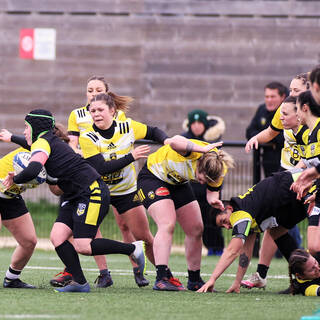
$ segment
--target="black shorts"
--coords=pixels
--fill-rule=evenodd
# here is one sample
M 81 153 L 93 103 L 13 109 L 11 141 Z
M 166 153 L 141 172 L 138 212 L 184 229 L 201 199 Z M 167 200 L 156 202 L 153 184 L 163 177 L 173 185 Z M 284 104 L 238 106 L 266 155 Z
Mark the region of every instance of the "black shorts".
M 128 194 L 116 196 L 112 196 L 110 197 L 110 201 L 111 205 L 115 207 L 120 215 L 121 214 L 122 214 L 133 208 L 137 207 L 141 205 L 142 205 L 138 197 L 136 192 L 133 192 Z
M 192 189 L 189 183 L 178 185 L 172 185 L 165 182 L 159 179 L 149 171 L 146 165 L 139 172 L 137 185 L 138 189 L 137 194 L 140 200 L 146 209 L 148 209 L 150 205 L 158 201 L 165 199 L 169 199 L 173 200 L 176 210 L 185 205 L 195 200 L 196 200 Z
M 307 216 L 306 209 L 302 202 L 294 201 L 291 204 L 283 208 L 279 208 L 279 214 L 276 218 L 278 224 L 290 230 L 291 229 L 297 224 L 303 220 L 308 217 Z
M 0 198 L 0 211 L 1 219 L 3 220 L 7 220 L 16 218 L 28 213 L 28 210 L 22 197 L 18 195 L 18 197 L 11 199 Z
M 109 190 L 106 184 L 100 179 L 98 179 L 80 195 L 76 198 L 68 201 L 62 201 L 60 205 L 59 214 L 55 222 L 60 222 L 66 224 L 73 232 L 73 238 L 93 238 L 95 237 L 99 226 L 108 212 L 110 200 Z

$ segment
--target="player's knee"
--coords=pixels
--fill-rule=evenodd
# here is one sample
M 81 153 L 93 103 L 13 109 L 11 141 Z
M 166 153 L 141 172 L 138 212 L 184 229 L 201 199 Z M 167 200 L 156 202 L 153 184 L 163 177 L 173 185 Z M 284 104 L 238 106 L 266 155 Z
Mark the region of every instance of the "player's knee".
M 37 242 L 37 238 L 35 235 L 31 237 L 23 241 L 23 242 L 22 246 L 27 249 L 30 250 L 34 250 L 35 246 L 36 247 Z
M 86 255 L 91 255 L 92 252 L 91 247 L 90 245 L 80 243 L 79 244 L 76 240 L 74 244 L 75 249 L 79 254 Z

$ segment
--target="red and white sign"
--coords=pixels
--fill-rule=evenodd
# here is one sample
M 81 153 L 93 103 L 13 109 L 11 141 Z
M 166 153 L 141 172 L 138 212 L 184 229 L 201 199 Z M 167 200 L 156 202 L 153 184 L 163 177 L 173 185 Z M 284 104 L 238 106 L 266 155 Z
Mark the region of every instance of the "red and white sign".
M 56 30 L 49 28 L 36 28 L 34 29 L 21 29 L 20 34 L 20 58 L 24 59 L 45 60 L 56 60 Z

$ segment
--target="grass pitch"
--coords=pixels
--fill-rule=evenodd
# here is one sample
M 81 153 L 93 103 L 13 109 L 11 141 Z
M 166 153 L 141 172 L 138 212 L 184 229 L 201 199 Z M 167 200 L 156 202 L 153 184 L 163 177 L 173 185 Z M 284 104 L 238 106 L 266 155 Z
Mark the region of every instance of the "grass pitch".
M 108 263 L 114 283 L 112 287 L 101 289 L 95 289 L 93 283 L 98 274 L 97 268 L 92 257 L 81 256 L 81 263 L 92 289 L 91 293 L 55 293 L 49 282 L 53 275 L 62 270 L 62 266 L 54 251 L 48 251 L 36 250 L 26 269 L 23 271 L 21 279 L 38 287 L 36 290 L 6 289 L 0 287 L 0 319 L 113 319 L 117 320 L 166 319 L 249 319 L 299 319 L 303 315 L 310 315 L 320 307 L 319 298 L 298 296 L 278 295 L 277 291 L 284 289 L 288 286 L 287 267 L 285 260 L 274 259 L 271 266 L 266 290 L 250 290 L 242 289 L 241 294 L 225 294 L 224 291 L 228 289 L 232 282 L 236 271 L 236 263 L 227 270 L 225 274 L 217 281 L 216 288 L 219 292 L 203 294 L 191 292 L 157 292 L 152 290 L 155 274 L 153 266 L 147 265 L 147 277 L 150 281 L 150 286 L 143 288 L 138 288 L 135 284 L 130 264 L 126 257 L 119 255 L 108 256 Z M 173 255 L 170 260 L 171 268 L 184 284 L 187 284 L 185 259 L 183 255 Z M 202 274 L 204 281 L 208 279 L 219 257 L 204 257 L 202 264 Z M 0 269 L 3 277 L 10 262 L 10 257 L 13 249 L 0 249 Z M 247 274 L 255 271 L 257 260 L 254 258 Z

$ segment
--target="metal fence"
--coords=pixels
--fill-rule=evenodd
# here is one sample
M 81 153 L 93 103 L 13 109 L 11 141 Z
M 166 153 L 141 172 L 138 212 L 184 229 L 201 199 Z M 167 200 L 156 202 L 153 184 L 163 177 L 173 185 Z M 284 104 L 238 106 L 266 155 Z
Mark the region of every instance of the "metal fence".
M 245 193 L 249 187 L 260 180 L 263 175 L 261 171 L 260 161 L 261 155 L 259 150 L 247 155 L 244 150 L 245 142 L 243 141 L 239 142 L 227 141 L 224 144 L 224 148 L 228 153 L 232 155 L 235 161 L 235 168 L 229 171 L 225 178 L 222 193 L 222 200 L 228 200 L 233 196 Z M 52 194 L 46 184 L 44 184 L 35 189 L 31 189 L 24 193 L 24 198 L 26 201 L 35 224 L 38 238 L 49 238 L 50 230 L 57 214 L 58 210 L 59 198 Z M 118 227 L 113 216 L 111 209 L 110 212 L 104 220 L 101 226 L 102 234 L 109 238 L 121 240 L 122 238 Z M 174 244 L 182 245 L 184 241 L 184 234 L 179 225 L 177 225 L 174 236 Z M 303 242 L 303 246 L 306 247 L 306 232 L 307 224 L 304 220 L 299 226 Z M 231 231 L 225 230 L 223 231 L 225 242 L 225 246 L 231 240 Z M 154 235 L 156 231 L 156 226 L 149 216 L 150 228 Z M 4 227 L 1 231 L 2 237 L 10 235 Z M 145 161 L 137 162 L 137 171 L 141 168 Z M 159 146 L 152 143 L 152 150 L 156 150 Z M 138 143 L 144 143 L 147 141 L 141 141 Z

